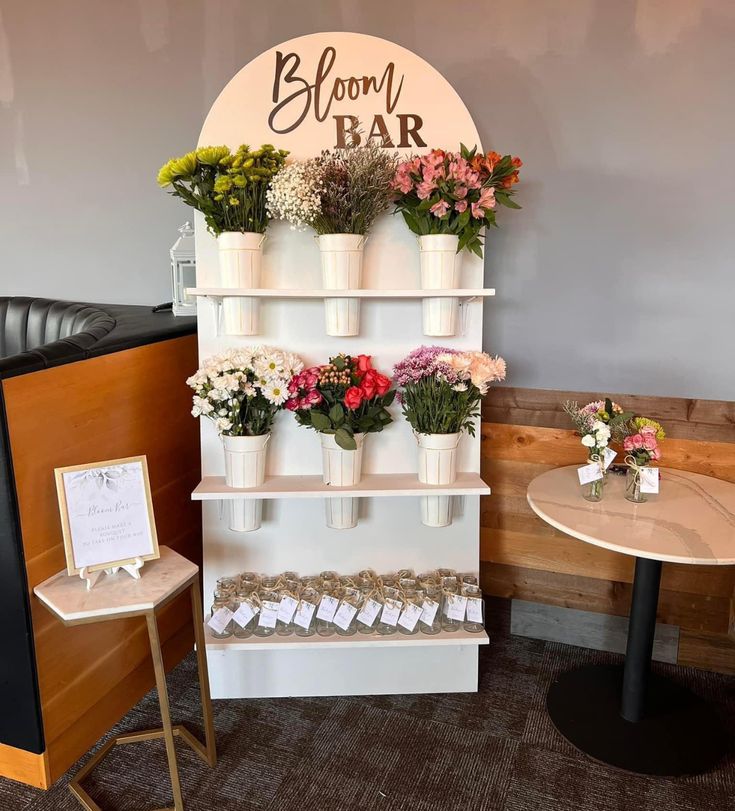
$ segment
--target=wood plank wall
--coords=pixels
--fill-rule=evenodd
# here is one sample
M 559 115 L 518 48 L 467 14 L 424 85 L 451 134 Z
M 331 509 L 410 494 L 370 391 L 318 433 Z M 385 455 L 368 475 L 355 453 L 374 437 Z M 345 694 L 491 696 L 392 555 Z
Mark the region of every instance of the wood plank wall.
M 143 454 L 147 455 L 159 542 L 173 548 L 199 564 L 201 560 L 201 521 L 199 505 L 189 498 L 200 477 L 199 432 L 197 422 L 190 415 L 190 393 L 184 381 L 197 367 L 197 348 L 195 335 L 161 342 L 9 379 L 3 382 L 18 497 L 29 588 L 66 567 L 53 472 L 56 467 Z M 33 597 L 31 601 L 46 748 L 47 770 L 51 782 L 58 778 L 130 709 L 155 684 L 144 620 L 138 618 L 66 628 Z M 193 645 L 189 600 L 186 595 L 161 611 L 160 630 L 169 667 L 177 663 Z
M 490 391 L 483 406 L 482 443 L 482 474 L 494 493 L 483 499 L 481 510 L 481 568 L 483 589 L 489 594 L 618 615 L 627 615 L 632 594 L 633 558 L 585 544 L 554 530 L 533 514 L 525 499 L 528 483 L 546 469 L 585 461 L 582 447 L 560 406 L 567 399 L 583 404 L 600 398 L 600 393 L 536 390 L 502 387 Z M 735 674 L 735 567 L 712 567 L 664 564 L 658 620 L 681 627 L 679 663 Z M 611 398 L 639 414 L 661 420 L 668 433 L 663 448 L 663 466 L 699 472 L 735 482 L 735 403 L 729 402 L 617 395 Z

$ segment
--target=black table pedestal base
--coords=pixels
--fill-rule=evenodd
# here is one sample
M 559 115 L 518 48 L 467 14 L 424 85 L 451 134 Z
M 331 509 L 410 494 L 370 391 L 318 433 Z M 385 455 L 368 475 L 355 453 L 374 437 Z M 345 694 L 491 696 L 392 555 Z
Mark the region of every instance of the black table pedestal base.
M 714 711 L 706 702 L 683 687 L 653 673 L 649 674 L 644 717 L 638 722 L 625 721 L 621 715 L 621 697 L 623 682 L 623 666 L 593 665 L 563 674 L 552 685 L 547 698 L 547 708 L 552 721 L 561 734 L 574 746 L 595 760 L 630 772 L 661 776 L 677 776 L 703 773 L 711 769 L 727 751 L 727 736 Z

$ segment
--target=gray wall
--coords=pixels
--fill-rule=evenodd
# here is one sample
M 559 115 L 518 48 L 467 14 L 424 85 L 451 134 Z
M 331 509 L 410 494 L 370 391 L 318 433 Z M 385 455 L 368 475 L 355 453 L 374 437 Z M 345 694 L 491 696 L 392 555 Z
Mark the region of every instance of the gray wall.
M 729 0 L 492 0 L 453 8 L 448 0 L 385 2 L 245 2 L 241 0 L 0 0 L 0 294 L 31 294 L 114 302 L 154 303 L 168 299 L 167 252 L 187 212 L 155 187 L 155 172 L 165 158 L 191 149 L 212 100 L 237 69 L 263 50 L 293 36 L 321 30 L 353 30 L 393 39 L 429 60 L 454 84 L 474 115 L 485 145 L 520 155 L 525 162 L 519 194 L 523 212 L 502 212 L 502 230 L 489 235 L 488 282 L 498 288 L 498 298 L 487 307 L 486 347 L 507 357 L 512 385 L 735 399 L 732 314 L 735 229 L 732 224 L 735 46 L 735 4 Z

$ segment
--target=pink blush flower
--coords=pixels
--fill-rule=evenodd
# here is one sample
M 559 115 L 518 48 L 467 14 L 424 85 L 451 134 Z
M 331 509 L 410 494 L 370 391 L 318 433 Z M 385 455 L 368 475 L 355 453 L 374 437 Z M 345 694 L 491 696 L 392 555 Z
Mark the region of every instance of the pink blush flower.
M 494 208 L 496 204 L 495 197 L 495 189 L 492 187 L 483 189 L 477 202 L 478 205 L 485 209 Z
M 655 436 L 651 434 L 647 433 L 643 436 L 643 447 L 647 450 L 651 451 L 657 449 L 657 442 Z
M 446 200 L 441 200 L 430 208 L 430 212 L 439 218 L 444 217 L 449 209 L 449 204 Z
M 633 447 L 632 437 L 628 436 L 623 440 L 623 445 L 624 451 L 628 452 L 632 450 L 633 450 L 634 445 Z
M 485 214 L 484 209 L 480 206 L 479 202 L 471 203 L 471 213 L 473 218 L 480 219 L 484 218 Z
M 456 211 L 460 213 L 464 212 L 467 208 L 468 204 L 466 200 L 463 199 L 456 202 L 454 207 Z
M 417 185 L 417 196 L 422 200 L 427 199 L 431 194 L 437 187 L 435 182 L 426 180 L 425 180 Z
M 309 391 L 303 399 L 304 402 L 309 406 L 317 405 L 321 403 L 323 398 L 320 392 L 314 389 Z

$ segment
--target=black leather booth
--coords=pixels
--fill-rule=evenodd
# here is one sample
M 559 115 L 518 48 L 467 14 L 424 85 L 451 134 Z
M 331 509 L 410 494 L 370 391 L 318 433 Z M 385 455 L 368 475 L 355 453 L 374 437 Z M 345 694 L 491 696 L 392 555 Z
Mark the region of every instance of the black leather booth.
M 0 666 L 0 743 L 37 753 L 44 751 L 43 729 L 39 700 L 30 607 L 22 538 L 20 526 L 2 383 L 4 379 L 172 338 L 191 334 L 196 331 L 196 318 L 175 318 L 171 313 L 153 313 L 150 307 L 75 303 L 23 297 L 0 297 L 0 614 L 3 618 L 4 637 Z M 49 392 L 48 414 L 50 425 L 53 418 L 53 392 Z

